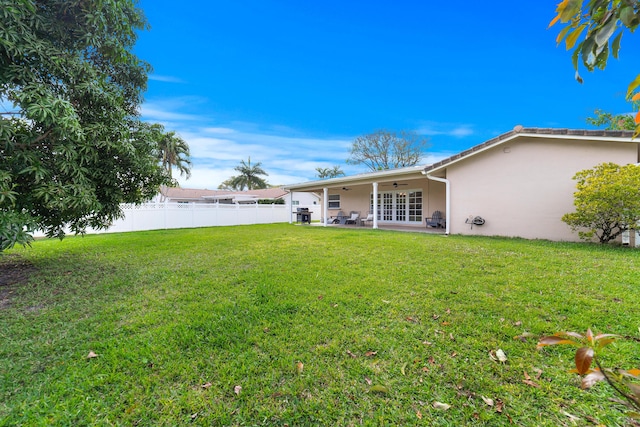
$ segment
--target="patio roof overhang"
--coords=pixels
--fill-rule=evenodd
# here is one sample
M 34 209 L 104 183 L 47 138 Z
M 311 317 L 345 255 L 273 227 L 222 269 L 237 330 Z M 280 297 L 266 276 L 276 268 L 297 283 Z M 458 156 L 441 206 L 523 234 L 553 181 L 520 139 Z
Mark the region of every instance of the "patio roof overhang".
M 338 188 L 348 186 L 371 184 L 375 182 L 387 182 L 405 179 L 419 178 L 424 177 L 422 173 L 425 169 L 424 165 L 410 167 L 371 172 L 348 176 L 313 181 L 283 186 L 284 189 L 292 191 L 321 191 L 325 188 Z

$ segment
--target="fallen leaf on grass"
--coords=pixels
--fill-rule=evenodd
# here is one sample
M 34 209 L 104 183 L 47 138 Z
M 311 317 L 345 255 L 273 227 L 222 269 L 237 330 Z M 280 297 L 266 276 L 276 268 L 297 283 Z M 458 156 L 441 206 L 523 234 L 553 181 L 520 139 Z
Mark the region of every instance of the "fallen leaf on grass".
M 571 422 L 576 423 L 580 418 L 569 413 L 563 410 L 564 411 L 561 411 L 564 415 L 568 417 Z
M 520 321 L 516 321 L 514 324 L 514 326 L 518 327 L 522 325 L 522 322 Z
M 370 388 L 371 393 L 372 392 L 384 394 L 388 393 L 389 391 L 387 387 L 380 385 L 375 385 Z
M 436 409 L 443 410 L 448 410 L 451 406 L 445 403 L 437 402 L 437 401 L 433 403 L 433 407 Z
M 528 332 L 524 332 L 520 335 L 514 336 L 515 341 L 516 340 L 520 340 L 522 342 L 526 342 L 527 340 L 527 338 L 533 338 L 537 337 L 533 334 Z
M 98 355 L 92 351 L 90 351 L 86 357 L 88 359 L 90 359 L 98 357 Z
M 371 357 L 376 355 L 377 353 L 377 351 L 367 351 L 365 354 L 366 357 Z
M 365 381 L 370 387 L 372 384 L 372 380 L 367 377 L 365 377 Z
M 503 350 L 499 349 L 497 351 L 491 350 L 489 351 L 489 355 L 492 360 L 497 361 L 503 363 L 507 361 L 507 359 L 506 355 Z
M 435 358 L 432 356 L 431 355 L 428 359 L 428 362 L 431 364 L 435 364 L 436 362 L 435 363 Z
M 594 384 L 605 379 L 605 378 L 602 372 L 598 369 L 596 369 L 583 377 L 581 384 L 581 388 L 583 389 L 587 389 L 591 388 Z
M 432 344 L 432 342 L 428 341 L 423 341 L 422 344 L 424 345 L 431 346 Z
M 384 300 L 381 301 L 386 304 L 390 304 L 390 301 Z
M 435 320 L 439 319 L 440 316 L 436 314 L 433 314 L 432 318 Z
M 410 316 L 408 316 L 407 315 L 406 320 L 413 323 L 417 323 L 417 320 L 414 318 Z
M 349 350 L 346 350 L 346 353 L 353 358 L 357 358 L 357 355 L 356 355 Z
M 503 411 L 504 402 L 498 399 L 499 400 L 496 400 L 496 404 L 495 408 L 496 412 L 500 413 L 504 412 Z
M 417 418 L 421 420 L 422 419 L 422 415 L 421 411 L 418 410 L 416 413 Z
M 212 383 L 210 382 L 208 382 L 206 383 L 201 386 L 203 389 L 207 389 L 211 387 L 212 387 Z
M 455 358 L 457 356 L 457 352 L 454 351 L 450 356 L 451 358 Z
M 402 375 L 406 375 L 405 370 L 405 369 L 407 365 L 406 361 L 402 366 L 401 369 L 401 371 Z
M 234 388 L 234 393 L 239 396 L 242 390 L 242 387 L 240 385 L 236 385 Z
M 303 372 L 304 364 L 300 361 L 296 363 L 296 371 L 299 375 L 300 374 Z
M 534 382 L 526 371 L 524 371 L 524 375 L 525 379 L 522 382 L 530 386 L 538 388 L 540 386 L 535 382 Z
M 493 399 L 488 398 L 484 396 L 481 396 L 482 400 L 489 406 L 494 406 L 494 402 Z
M 324 298 L 323 295 L 319 295 L 318 298 L 318 300 L 322 300 Z

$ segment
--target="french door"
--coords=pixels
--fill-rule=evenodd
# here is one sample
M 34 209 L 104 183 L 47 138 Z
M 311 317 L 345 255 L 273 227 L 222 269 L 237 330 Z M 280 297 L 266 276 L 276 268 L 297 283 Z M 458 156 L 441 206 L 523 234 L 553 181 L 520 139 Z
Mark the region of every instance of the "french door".
M 388 191 L 378 193 L 378 208 L 377 217 L 379 221 L 395 223 L 422 223 L 422 190 L 409 190 L 407 191 Z M 373 212 L 373 194 L 371 194 L 370 212 Z

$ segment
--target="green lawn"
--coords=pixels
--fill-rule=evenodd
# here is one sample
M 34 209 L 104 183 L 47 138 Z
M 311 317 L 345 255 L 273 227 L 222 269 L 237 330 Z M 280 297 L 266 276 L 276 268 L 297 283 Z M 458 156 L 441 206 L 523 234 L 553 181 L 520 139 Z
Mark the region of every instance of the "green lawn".
M 621 406 L 608 401 L 613 395 L 603 382 L 588 391 L 579 390 L 579 378 L 567 372 L 572 367 L 572 348 L 552 347 L 537 352 L 535 338 L 523 343 L 513 337 L 529 331 L 537 336 L 565 330 L 617 333 L 631 338 L 612 345 L 605 363 L 626 368 L 639 367 L 637 289 L 640 278 L 640 251 L 620 247 L 393 232 L 367 229 L 336 229 L 285 224 L 99 235 L 38 242 L 30 249 L 16 249 L 0 257 L 0 264 L 25 262 L 37 269 L 26 283 L 0 287 L 4 301 L 0 306 L 0 425 L 214 425 L 337 426 L 362 425 L 489 426 L 629 425 Z M 509 359 L 502 364 L 491 357 L 501 348 Z M 434 401 L 451 405 L 447 410 L 434 408 Z

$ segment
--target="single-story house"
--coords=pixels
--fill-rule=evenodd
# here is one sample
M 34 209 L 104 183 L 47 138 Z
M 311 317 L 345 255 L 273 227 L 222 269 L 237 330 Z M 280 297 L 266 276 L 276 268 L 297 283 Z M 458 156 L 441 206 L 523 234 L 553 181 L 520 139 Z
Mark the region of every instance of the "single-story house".
M 439 223 L 446 234 L 490 235 L 562 241 L 578 241 L 578 236 L 561 219 L 564 214 L 574 210 L 573 195 L 576 183 L 572 178 L 578 171 L 591 168 L 603 162 L 611 162 L 623 165 L 640 163 L 639 141 L 632 139 L 633 131 L 578 130 L 537 128 L 525 128 L 517 125 L 513 130 L 434 164 L 374 172 L 285 186 L 289 191 L 322 193 L 322 219 L 326 226 L 340 213 L 348 215 L 353 211 L 359 212 L 361 217 L 374 212 L 372 223 L 374 228 L 384 224 L 423 227 L 427 225 L 425 218 L 431 217 L 436 210 L 442 212 L 443 220 Z

